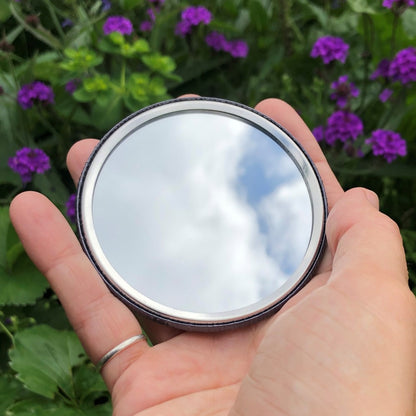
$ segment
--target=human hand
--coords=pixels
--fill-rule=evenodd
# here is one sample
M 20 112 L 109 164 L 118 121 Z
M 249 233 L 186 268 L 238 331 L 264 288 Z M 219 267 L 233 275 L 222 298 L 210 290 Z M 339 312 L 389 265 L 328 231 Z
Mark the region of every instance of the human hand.
M 265 100 L 256 108 L 281 124 L 297 138 L 316 164 L 326 188 L 330 210 L 327 226 L 328 248 L 314 278 L 302 291 L 290 300 L 278 314 L 267 320 L 241 329 L 215 334 L 181 333 L 153 347 L 148 347 L 145 342 L 137 342 L 121 352 L 104 366 L 102 373 L 113 397 L 114 414 L 118 416 L 143 415 L 255 415 L 411 415 L 415 411 L 414 404 L 416 369 L 416 306 L 414 298 L 407 286 L 407 273 L 400 236 L 396 224 L 378 212 L 376 196 L 369 191 L 358 189 L 344 193 L 329 167 L 315 139 L 294 110 L 280 100 Z M 40 194 L 29 192 L 18 195 L 11 205 L 11 218 L 28 253 L 47 278 L 60 299 L 73 326 L 91 359 L 96 362 L 115 345 L 141 332 L 140 326 L 131 312 L 110 293 L 85 255 L 65 219 L 53 205 Z M 85 140 L 74 145 L 68 156 L 68 166 L 76 183 L 96 140 Z M 160 340 L 170 335 L 153 331 L 153 339 Z

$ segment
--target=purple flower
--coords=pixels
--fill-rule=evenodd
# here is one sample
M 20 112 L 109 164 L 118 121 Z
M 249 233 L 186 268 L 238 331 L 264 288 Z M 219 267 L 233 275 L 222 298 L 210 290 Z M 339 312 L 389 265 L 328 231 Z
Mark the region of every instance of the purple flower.
M 224 47 L 225 51 L 230 53 L 230 55 L 236 58 L 243 58 L 247 56 L 249 50 L 248 46 L 246 42 L 242 40 L 234 40 L 232 41 L 228 41 Z
M 372 146 L 373 155 L 377 156 L 381 155 L 390 163 L 395 160 L 398 155 L 403 156 L 407 154 L 406 146 L 406 142 L 400 135 L 400 134 L 393 131 L 380 129 L 372 132 L 371 137 L 364 142 Z
M 375 71 L 371 74 L 370 79 L 373 80 L 379 77 L 381 77 L 388 78 L 389 74 L 390 62 L 390 60 L 386 59 L 382 59 L 379 63 Z
M 191 25 L 189 22 L 185 21 L 179 21 L 176 26 L 175 30 L 175 34 L 179 36 L 184 37 L 191 32 Z
M 67 18 L 68 19 L 63 20 L 61 24 L 62 29 L 63 28 L 73 26 L 73 21 L 71 19 Z
M 393 92 L 391 89 L 386 88 L 379 94 L 379 98 L 383 103 L 385 102 L 389 99 Z
M 16 172 L 20 174 L 23 183 L 27 183 L 31 181 L 33 173 L 43 173 L 50 169 L 50 163 L 49 158 L 43 150 L 35 148 L 35 149 L 24 147 L 16 152 L 14 157 L 9 158 L 8 163 L 9 167 Z
M 249 48 L 246 42 L 242 40 L 236 40 L 228 41 L 223 34 L 213 31 L 215 32 L 211 32 L 206 36 L 205 41 L 210 47 L 217 51 L 224 51 L 230 53 L 230 55 L 236 58 L 243 58 L 247 56 Z
M 149 8 L 146 12 L 149 17 L 150 21 L 154 22 L 156 19 L 156 17 L 155 13 L 153 9 Z
M 216 51 L 224 50 L 228 43 L 224 35 L 218 32 L 214 31 L 208 34 L 205 38 L 205 43 Z
M 139 26 L 140 31 L 145 32 L 150 32 L 152 30 L 153 26 L 153 22 L 149 21 L 142 21 L 140 24 L 140 28 Z
M 349 49 L 349 45 L 344 42 L 342 38 L 327 36 L 325 36 L 318 39 L 315 43 L 313 47 L 310 55 L 315 58 L 322 57 L 324 64 L 327 64 L 334 60 L 337 60 L 343 63 L 345 62 Z
M 18 93 L 17 100 L 20 105 L 23 109 L 28 109 L 32 107 L 36 102 L 51 103 L 51 105 L 54 101 L 54 94 L 52 88 L 43 83 L 39 81 L 35 81 L 33 82 L 22 86 Z
M 331 88 L 336 91 L 330 95 L 331 99 L 336 101 L 338 108 L 344 108 L 347 104 L 351 97 L 356 97 L 359 95 L 359 91 L 353 83 L 348 83 L 348 75 L 344 75 L 339 77 L 338 81 L 331 83 Z
M 108 0 L 102 0 L 101 8 L 102 12 L 105 12 L 111 9 L 111 5 L 112 6 L 110 1 Z
M 65 204 L 66 208 L 66 213 L 71 222 L 75 223 L 76 221 L 76 194 L 71 194 L 69 198 L 66 202 Z
M 106 36 L 113 32 L 118 32 L 124 35 L 130 35 L 134 29 L 130 20 L 122 16 L 109 16 L 105 22 L 103 26 L 103 31 Z
M 403 84 L 416 81 L 416 48 L 412 47 L 409 47 L 398 52 L 391 62 L 389 69 L 389 76 L 395 81 L 399 81 Z
M 358 116 L 353 113 L 346 111 L 340 110 L 335 112 L 328 118 L 327 123 L 327 127 L 325 133 L 325 139 L 328 144 L 332 145 L 338 140 L 344 143 L 350 139 L 355 140 L 359 135 L 363 133 L 363 124 L 361 120 Z
M 68 93 L 72 95 L 76 90 L 80 82 L 81 81 L 77 79 L 73 79 L 73 80 L 68 81 L 65 86 L 65 89 Z
M 321 125 L 316 127 L 312 130 L 312 133 L 318 142 L 323 140 L 325 137 L 325 130 L 324 126 Z
M 209 10 L 202 6 L 191 6 L 182 11 L 181 16 L 182 20 L 187 22 L 193 26 L 199 25 L 201 23 L 207 25 L 211 22 L 212 16 Z
M 409 7 L 415 5 L 414 0 L 383 0 L 382 6 L 391 9 L 396 9 L 401 12 L 402 12 Z

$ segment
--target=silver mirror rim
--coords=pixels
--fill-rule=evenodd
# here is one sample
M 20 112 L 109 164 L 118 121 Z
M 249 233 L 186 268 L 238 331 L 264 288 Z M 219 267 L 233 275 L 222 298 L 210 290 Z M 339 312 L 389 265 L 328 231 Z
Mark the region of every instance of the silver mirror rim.
M 77 225 L 82 246 L 85 252 L 110 290 L 134 311 L 142 313 L 158 321 L 183 329 L 198 329 L 236 326 L 259 319 L 276 311 L 308 282 L 325 245 L 325 224 L 328 210 L 324 188 L 317 169 L 299 143 L 281 126 L 266 116 L 246 106 L 226 100 L 201 97 L 196 98 L 192 97 L 165 101 L 143 109 L 131 115 L 119 123 L 103 137 L 88 160 L 80 179 L 77 196 Z M 161 117 L 171 114 L 196 111 L 221 113 L 242 119 L 261 129 L 288 153 L 301 172 L 307 185 L 311 201 L 313 221 L 310 241 L 302 262 L 286 283 L 269 296 L 255 303 L 242 308 L 220 313 L 199 313 L 179 310 L 163 305 L 148 298 L 129 285 L 112 266 L 104 254 L 94 229 L 92 214 L 92 204 L 95 185 L 102 166 L 109 155 L 125 138 L 144 124 Z

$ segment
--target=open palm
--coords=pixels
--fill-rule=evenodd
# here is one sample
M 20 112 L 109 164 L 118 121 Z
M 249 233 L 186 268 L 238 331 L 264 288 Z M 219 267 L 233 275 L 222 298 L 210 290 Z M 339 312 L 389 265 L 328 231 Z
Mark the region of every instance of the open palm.
M 323 180 L 331 210 L 327 227 L 328 248 L 313 280 L 274 317 L 241 329 L 213 334 L 181 333 L 147 322 L 141 322 L 157 345 L 150 347 L 143 341 L 137 342 L 117 355 L 104 366 L 102 374 L 112 394 L 115 416 L 142 415 L 157 416 L 248 415 L 412 415 L 414 410 L 416 363 L 416 308 L 414 299 L 407 287 L 407 275 L 400 237 L 396 225 L 377 211 L 377 199 L 371 192 L 357 189 L 344 194 L 310 131 L 291 107 L 279 100 L 265 100 L 256 108 L 280 123 L 298 139 L 314 161 Z M 97 362 L 103 355 L 121 342 L 141 332 L 140 325 L 132 313 L 110 293 L 86 257 L 65 219 L 51 203 L 40 194 L 30 192 L 19 195 L 10 206 L 12 220 L 28 253 L 47 278 L 60 299 L 73 326 L 93 362 Z M 79 141 L 68 154 L 68 167 L 76 183 L 96 140 Z

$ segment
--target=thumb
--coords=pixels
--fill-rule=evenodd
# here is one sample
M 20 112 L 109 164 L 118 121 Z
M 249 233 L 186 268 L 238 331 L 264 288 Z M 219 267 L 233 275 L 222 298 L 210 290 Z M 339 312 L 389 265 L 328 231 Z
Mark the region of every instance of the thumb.
M 369 283 L 374 283 L 373 279 L 377 279 L 377 285 L 397 281 L 407 285 L 407 271 L 404 251 L 399 228 L 393 220 L 378 210 L 378 197 L 372 192 L 363 188 L 355 188 L 346 192 L 337 202 L 329 214 L 327 224 L 327 235 L 328 245 L 333 257 L 333 270 L 330 283 L 336 282 L 348 274 L 348 284 L 352 284 L 355 280 L 362 281 L 370 279 Z

